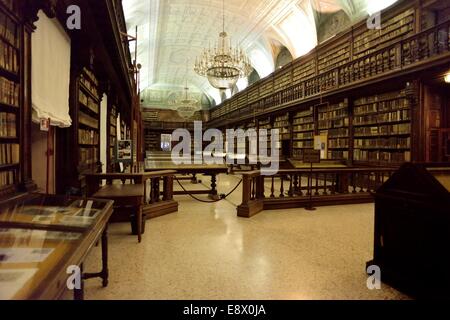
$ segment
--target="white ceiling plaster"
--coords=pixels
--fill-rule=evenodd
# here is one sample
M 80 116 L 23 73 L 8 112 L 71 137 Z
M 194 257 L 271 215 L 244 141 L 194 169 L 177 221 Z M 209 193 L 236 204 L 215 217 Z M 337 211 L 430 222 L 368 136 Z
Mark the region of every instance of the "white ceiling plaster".
M 191 92 L 204 93 L 217 103 L 221 103 L 219 91 L 210 86 L 206 79 L 195 74 L 193 67 L 195 60 L 209 45 L 214 46 L 222 27 L 222 0 L 122 0 L 130 34 L 134 36 L 136 25 L 138 29 L 138 48 L 137 52 L 138 62 L 143 65 L 141 72 L 141 88 L 156 90 L 182 90 L 187 79 Z M 316 13 L 331 13 L 343 10 L 352 18 L 362 16 L 375 8 L 373 3 L 377 1 L 376 10 L 387 6 L 397 0 L 225 0 L 225 28 L 231 38 L 234 45 L 239 44 L 247 53 L 253 66 L 262 78 L 274 71 L 274 58 L 270 40 L 277 40 L 289 49 L 294 58 L 304 55 L 317 44 Z M 248 82 L 244 80 L 238 83 L 239 90 L 243 90 Z M 134 57 L 134 44 L 131 43 L 132 53 Z

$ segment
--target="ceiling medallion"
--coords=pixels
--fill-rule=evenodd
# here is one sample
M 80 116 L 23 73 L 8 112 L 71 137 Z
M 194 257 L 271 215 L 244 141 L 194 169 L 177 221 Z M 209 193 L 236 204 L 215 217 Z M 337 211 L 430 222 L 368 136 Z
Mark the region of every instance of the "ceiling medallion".
M 202 55 L 196 59 L 194 70 L 199 75 L 207 78 L 212 87 L 222 90 L 233 89 L 239 79 L 248 77 L 253 69 L 248 58 L 240 48 L 233 48 L 227 33 L 225 31 L 225 17 L 224 0 L 223 1 L 223 30 L 219 35 L 219 40 L 216 46 L 213 50 L 209 49 L 205 49 Z

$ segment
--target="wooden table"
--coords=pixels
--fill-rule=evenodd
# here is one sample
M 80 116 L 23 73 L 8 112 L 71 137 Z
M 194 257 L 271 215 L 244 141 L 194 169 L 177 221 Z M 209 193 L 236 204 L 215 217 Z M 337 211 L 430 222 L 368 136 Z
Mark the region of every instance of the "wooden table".
M 206 164 L 194 165 L 196 164 L 188 165 L 177 165 L 170 161 L 149 161 L 147 160 L 145 164 L 145 172 L 161 171 L 170 170 L 175 171 L 180 174 L 191 174 L 195 176 L 201 174 L 211 177 L 211 190 L 188 190 L 187 193 L 183 191 L 178 191 L 174 192 L 174 195 L 184 195 L 188 193 L 193 194 L 208 194 L 211 199 L 218 200 L 219 198 L 217 190 L 217 175 L 222 174 L 228 174 L 229 170 L 227 165 L 210 165 Z
M 5 295 L 7 299 L 23 300 L 28 299 L 39 299 L 50 300 L 60 298 L 68 289 L 67 285 L 70 275 L 68 271 L 70 267 L 78 267 L 81 273 L 80 287 L 74 289 L 74 298 L 78 300 L 84 299 L 84 280 L 100 277 L 105 288 L 108 284 L 109 277 L 108 266 L 108 247 L 107 226 L 112 213 L 113 201 L 89 199 L 80 199 L 58 196 L 35 194 L 29 194 L 22 198 L 0 204 L 0 249 L 9 252 L 10 256 L 19 255 L 24 251 L 32 252 L 41 250 L 52 252 L 41 262 L 33 260 L 8 261 L 8 256 L 0 264 L 0 273 L 18 275 L 33 271 L 23 282 L 13 282 L 7 283 L 10 287 L 14 285 L 14 290 L 8 292 L 5 284 L 0 286 L 0 295 Z M 102 270 L 98 273 L 84 273 L 83 264 L 89 252 L 101 239 L 102 259 Z M 81 219 L 82 224 L 72 223 Z
M 144 203 L 145 198 L 144 185 L 142 184 L 119 184 L 115 185 L 107 185 L 103 187 L 91 197 L 98 199 L 106 199 L 113 200 L 115 206 L 127 206 L 136 208 L 136 222 L 138 237 L 138 242 L 141 243 L 142 237 L 142 210 Z

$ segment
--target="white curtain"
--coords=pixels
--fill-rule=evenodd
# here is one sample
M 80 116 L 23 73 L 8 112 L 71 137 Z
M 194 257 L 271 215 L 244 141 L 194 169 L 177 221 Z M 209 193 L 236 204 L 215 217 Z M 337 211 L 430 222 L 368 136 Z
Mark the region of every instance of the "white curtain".
M 69 95 L 71 52 L 71 42 L 69 38 L 62 27 L 56 19 L 49 19 L 41 10 L 38 15 L 39 19 L 36 25 L 37 29 L 32 36 L 32 93 L 33 121 L 38 122 L 42 119 L 51 119 L 51 126 L 66 127 L 70 127 L 72 123 L 69 113 Z

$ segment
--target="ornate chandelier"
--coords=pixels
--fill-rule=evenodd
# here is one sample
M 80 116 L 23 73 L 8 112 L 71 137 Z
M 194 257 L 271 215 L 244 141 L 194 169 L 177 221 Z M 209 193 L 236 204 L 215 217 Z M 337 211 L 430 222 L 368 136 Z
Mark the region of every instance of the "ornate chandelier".
M 209 49 L 205 49 L 202 55 L 196 59 L 194 70 L 199 75 L 207 78 L 211 86 L 220 90 L 232 89 L 240 78 L 245 78 L 249 76 L 252 71 L 252 67 L 248 58 L 240 48 L 233 48 L 227 33 L 225 31 L 225 17 L 224 0 L 223 1 L 223 30 L 219 35 L 219 41 L 213 50 Z
M 187 119 L 192 118 L 192 117 L 195 113 L 195 112 L 199 110 L 198 103 L 198 101 L 189 97 L 188 93 L 189 89 L 186 82 L 186 87 L 184 88 L 185 92 L 185 94 L 184 99 L 181 100 L 176 102 L 176 109 L 179 115 L 184 118 Z

